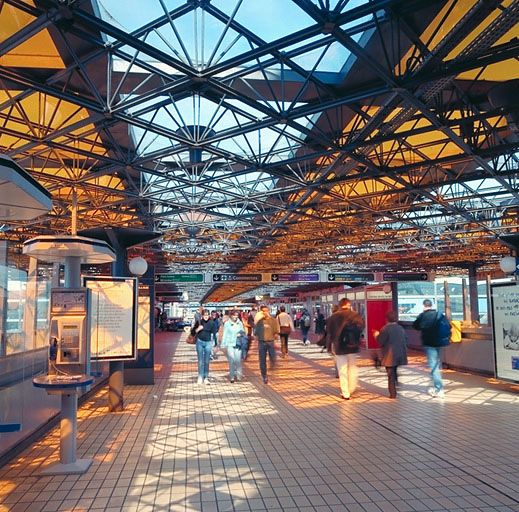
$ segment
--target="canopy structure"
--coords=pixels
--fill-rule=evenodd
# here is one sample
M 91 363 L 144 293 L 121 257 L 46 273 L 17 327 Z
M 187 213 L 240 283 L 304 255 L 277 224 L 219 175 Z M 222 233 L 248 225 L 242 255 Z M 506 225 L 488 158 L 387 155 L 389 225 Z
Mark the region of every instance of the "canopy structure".
M 42 235 L 29 240 L 24 243 L 23 249 L 23 253 L 27 255 L 49 263 L 65 263 L 70 257 L 79 258 L 80 263 L 101 264 L 114 262 L 115 258 L 115 254 L 113 250 L 107 243 L 103 241 L 80 236 L 66 235 L 57 236 L 49 235 Z
M 518 160 L 519 0 L 262 0 L 147 1 L 145 10 L 117 0 L 5 0 L 0 5 L 0 151 L 12 158 L 53 195 L 53 211 L 29 222 L 10 223 L 9 236 L 22 240 L 42 234 L 68 232 L 73 197 L 77 197 L 79 228 L 131 227 L 161 233 L 161 237 L 138 250 L 159 272 L 280 272 L 409 270 L 443 272 L 476 267 L 482 272 L 497 272 L 499 259 L 510 250 L 501 240 L 519 229 Z M 225 300 L 255 287 L 250 283 L 189 286 L 191 300 Z
M 14 220 L 23 221 L 31 220 L 46 213 L 51 209 L 52 203 L 52 195 L 43 187 L 28 173 L 8 157 L 4 155 L 0 155 L 0 220 L 5 221 L 10 221 Z

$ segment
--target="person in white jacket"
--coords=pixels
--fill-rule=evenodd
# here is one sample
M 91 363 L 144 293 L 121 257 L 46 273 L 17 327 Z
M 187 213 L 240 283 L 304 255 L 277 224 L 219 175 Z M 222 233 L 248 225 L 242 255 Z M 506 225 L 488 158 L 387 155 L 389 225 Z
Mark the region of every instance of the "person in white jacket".
M 280 336 L 281 346 L 281 357 L 284 358 L 288 357 L 288 341 L 289 335 L 294 329 L 294 325 L 291 316 L 287 313 L 284 305 L 281 305 L 277 316 L 277 320 L 279 325 Z
M 242 350 L 246 348 L 239 344 L 238 337 L 239 339 L 240 333 L 246 340 L 246 332 L 244 326 L 239 317 L 238 311 L 234 310 L 231 313 L 228 319 L 223 325 L 222 341 L 220 347 L 226 350 L 227 357 L 229 365 L 229 372 L 230 382 L 233 383 L 242 378 Z

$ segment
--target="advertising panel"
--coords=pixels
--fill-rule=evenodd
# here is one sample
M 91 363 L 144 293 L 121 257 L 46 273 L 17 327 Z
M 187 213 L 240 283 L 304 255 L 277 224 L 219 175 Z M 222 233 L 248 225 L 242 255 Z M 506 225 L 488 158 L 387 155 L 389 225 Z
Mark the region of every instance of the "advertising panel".
M 494 342 L 495 368 L 496 377 L 516 382 L 519 382 L 519 283 L 507 283 L 505 284 L 497 284 L 491 286 L 491 292 L 493 316 Z
M 137 352 L 136 348 L 137 332 L 137 278 L 123 277 L 84 277 L 84 285 L 92 291 L 91 300 L 92 304 L 91 313 L 91 359 L 107 361 L 126 360 L 135 360 Z

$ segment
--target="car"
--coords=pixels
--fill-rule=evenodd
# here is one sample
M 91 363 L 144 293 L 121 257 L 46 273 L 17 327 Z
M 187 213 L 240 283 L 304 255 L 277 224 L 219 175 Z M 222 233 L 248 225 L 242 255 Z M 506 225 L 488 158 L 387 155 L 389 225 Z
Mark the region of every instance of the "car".
M 180 331 L 184 330 L 184 327 L 189 326 L 192 324 L 182 318 L 173 318 L 171 317 L 166 320 L 165 330 L 173 332 Z

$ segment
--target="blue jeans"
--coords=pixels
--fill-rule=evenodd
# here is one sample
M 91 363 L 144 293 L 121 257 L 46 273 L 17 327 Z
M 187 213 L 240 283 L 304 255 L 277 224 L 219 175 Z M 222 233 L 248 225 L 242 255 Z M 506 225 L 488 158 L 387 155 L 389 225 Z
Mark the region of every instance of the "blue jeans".
M 204 379 L 208 378 L 210 357 L 212 352 L 213 345 L 213 341 L 204 341 L 197 339 L 196 343 L 196 347 L 198 362 L 198 376 Z
M 438 392 L 443 390 L 443 384 L 441 374 L 441 368 L 442 364 L 440 354 L 440 348 L 436 347 L 424 346 L 427 358 L 428 365 L 431 370 L 431 375 L 434 389 Z
M 241 379 L 242 377 L 242 350 L 238 348 L 239 349 L 232 347 L 227 347 L 227 357 L 229 365 L 229 375 L 231 380 L 236 378 Z
M 275 346 L 274 342 L 266 342 L 258 339 L 259 351 L 259 356 L 260 372 L 262 377 L 267 377 L 267 369 L 266 362 L 267 352 L 269 353 L 269 357 L 271 365 L 274 365 L 276 361 L 276 357 Z

